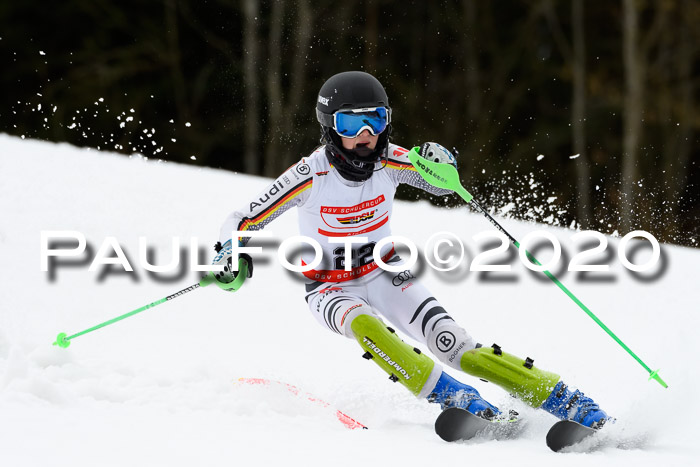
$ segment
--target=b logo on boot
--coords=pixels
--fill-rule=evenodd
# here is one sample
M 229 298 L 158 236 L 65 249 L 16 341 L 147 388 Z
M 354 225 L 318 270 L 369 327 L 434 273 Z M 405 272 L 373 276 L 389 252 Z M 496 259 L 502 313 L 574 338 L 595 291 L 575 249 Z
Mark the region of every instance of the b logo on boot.
M 456 341 L 454 334 L 448 331 L 442 331 L 437 335 L 436 340 L 436 345 L 438 349 L 442 352 L 447 353 L 453 348 Z

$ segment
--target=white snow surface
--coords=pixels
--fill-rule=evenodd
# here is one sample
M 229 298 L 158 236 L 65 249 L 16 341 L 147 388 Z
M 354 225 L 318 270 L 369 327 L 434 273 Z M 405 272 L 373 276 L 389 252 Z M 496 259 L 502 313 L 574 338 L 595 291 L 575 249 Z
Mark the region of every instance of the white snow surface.
M 479 389 L 484 397 L 505 409 L 516 409 L 529 423 L 519 440 L 481 440 L 449 444 L 436 437 L 432 427 L 440 408 L 413 397 L 399 384 L 393 384 L 375 364 L 363 359 L 360 346 L 319 326 L 306 308 L 303 284 L 277 263 L 275 245 L 263 246 L 268 260 L 256 261 L 254 278 L 232 295 L 213 286 L 200 289 L 114 324 L 74 339 L 67 350 L 51 345 L 58 332 L 76 333 L 197 283 L 200 273 L 188 270 L 180 278 L 162 283 L 147 274 L 139 262 L 138 238 L 144 235 L 155 249 L 157 265 L 169 261 L 172 237 L 178 237 L 188 251 L 191 236 L 207 251 L 206 264 L 223 218 L 266 186 L 268 179 L 149 160 L 0 135 L 0 354 L 0 466 L 81 466 L 358 465 L 617 465 L 698 465 L 698 371 L 695 362 L 699 354 L 698 278 L 700 251 L 662 244 L 667 270 L 653 281 L 638 281 L 610 255 L 612 281 L 580 281 L 574 273 L 558 273 L 563 282 L 653 369 L 660 368 L 669 389 L 647 380 L 645 371 L 551 282 L 514 262 L 513 281 L 480 281 L 476 272 L 439 273 L 426 266 L 419 276 L 457 321 L 486 346 L 494 342 L 516 355 L 533 357 L 538 366 L 560 373 L 565 381 L 582 389 L 618 420 L 601 432 L 588 452 L 551 453 L 543 438 L 555 417 L 524 406 L 496 386 L 453 371 L 449 372 Z M 87 270 L 91 257 L 74 267 L 58 266 L 53 280 L 40 269 L 40 232 L 55 230 L 82 231 L 94 254 L 107 236 L 117 238 L 135 272 L 105 275 Z M 481 215 L 433 207 L 426 202 L 395 202 L 393 233 L 410 237 L 421 247 L 435 231 L 455 232 L 466 244 L 469 258 L 476 250 L 472 235 L 494 229 Z M 235 383 L 241 377 L 269 378 L 295 385 L 368 426 L 369 430 L 348 430 L 329 411 L 279 387 L 248 386 Z M 540 228 L 553 232 L 570 253 L 572 231 L 503 219 L 502 224 L 517 238 Z M 269 226 L 279 240 L 298 234 L 294 209 Z M 610 238 L 612 252 L 620 239 Z

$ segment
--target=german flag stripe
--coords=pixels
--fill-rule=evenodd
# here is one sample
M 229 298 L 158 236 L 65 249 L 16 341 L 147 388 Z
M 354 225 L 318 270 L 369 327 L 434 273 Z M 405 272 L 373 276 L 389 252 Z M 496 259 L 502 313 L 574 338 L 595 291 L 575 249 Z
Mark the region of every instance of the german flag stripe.
M 398 161 L 392 159 L 388 159 L 387 163 L 387 167 L 397 169 L 412 170 L 416 170 L 410 162 L 406 162 Z
M 255 225 L 265 220 L 291 199 L 312 186 L 313 179 L 310 178 L 291 189 L 291 191 L 255 216 L 251 218 L 244 218 L 239 225 L 238 230 L 243 231 L 248 230 L 251 225 Z

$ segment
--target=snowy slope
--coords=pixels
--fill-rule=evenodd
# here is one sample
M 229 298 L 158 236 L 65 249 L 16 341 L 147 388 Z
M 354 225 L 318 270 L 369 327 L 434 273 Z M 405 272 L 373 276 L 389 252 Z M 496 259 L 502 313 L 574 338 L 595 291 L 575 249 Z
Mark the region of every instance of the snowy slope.
M 189 271 L 165 283 L 152 278 L 139 264 L 138 238 L 145 235 L 162 265 L 170 256 L 173 235 L 187 247 L 192 236 L 206 249 L 217 239 L 219 226 L 227 213 L 266 186 L 267 179 L 122 156 L 0 135 L 0 348 L 0 466 L 223 465 L 399 465 L 593 465 L 689 465 L 699 459 L 696 437 L 698 371 L 693 363 L 698 354 L 698 279 L 700 251 L 662 245 L 667 270 L 651 281 L 636 280 L 611 257 L 612 280 L 583 282 L 573 273 L 560 274 L 563 281 L 652 368 L 659 368 L 670 389 L 646 381 L 644 370 L 553 285 L 514 263 L 513 281 L 483 281 L 473 272 L 438 273 L 426 267 L 421 278 L 453 316 L 486 346 L 495 341 L 509 352 L 534 358 L 539 366 L 559 373 L 592 396 L 619 421 L 603 434 L 593 453 L 552 454 L 543 442 L 553 417 L 521 406 L 498 388 L 461 375 L 494 403 L 519 410 L 530 421 L 521 440 L 445 444 L 431 429 L 439 408 L 417 400 L 365 359 L 357 345 L 318 326 L 303 302 L 303 286 L 276 262 L 274 246 L 264 246 L 270 260 L 256 262 L 256 276 L 234 295 L 210 286 L 113 325 L 78 338 L 65 350 L 50 345 L 60 330 L 72 334 L 163 297 L 198 281 L 199 273 Z M 84 233 L 94 254 L 107 236 L 115 236 L 136 272 L 104 275 L 88 271 L 89 258 L 75 267 L 59 266 L 53 280 L 40 269 L 40 231 L 75 230 Z M 464 210 L 439 210 L 426 203 L 396 203 L 393 232 L 411 237 L 421 247 L 434 232 L 448 229 L 463 238 L 472 257 L 476 250 L 471 235 L 493 229 L 483 217 Z M 293 383 L 370 427 L 367 431 L 345 429 L 329 411 L 280 387 L 262 387 L 233 384 L 240 377 L 262 377 Z M 296 235 L 296 213 L 291 210 L 270 226 L 279 239 Z M 503 219 L 503 225 L 518 238 L 545 227 Z M 551 229 L 572 256 L 571 231 Z

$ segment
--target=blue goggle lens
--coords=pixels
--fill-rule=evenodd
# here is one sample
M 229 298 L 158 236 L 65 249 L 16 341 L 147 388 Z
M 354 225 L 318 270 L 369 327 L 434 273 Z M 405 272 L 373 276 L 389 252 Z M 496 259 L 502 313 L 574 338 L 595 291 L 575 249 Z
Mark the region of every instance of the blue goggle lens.
M 339 111 L 334 114 L 334 128 L 341 137 L 350 138 L 354 138 L 365 129 L 369 130 L 371 134 L 376 136 L 385 130 L 389 122 L 388 112 L 386 107 L 378 107 L 370 109 L 362 109 L 347 111 Z

